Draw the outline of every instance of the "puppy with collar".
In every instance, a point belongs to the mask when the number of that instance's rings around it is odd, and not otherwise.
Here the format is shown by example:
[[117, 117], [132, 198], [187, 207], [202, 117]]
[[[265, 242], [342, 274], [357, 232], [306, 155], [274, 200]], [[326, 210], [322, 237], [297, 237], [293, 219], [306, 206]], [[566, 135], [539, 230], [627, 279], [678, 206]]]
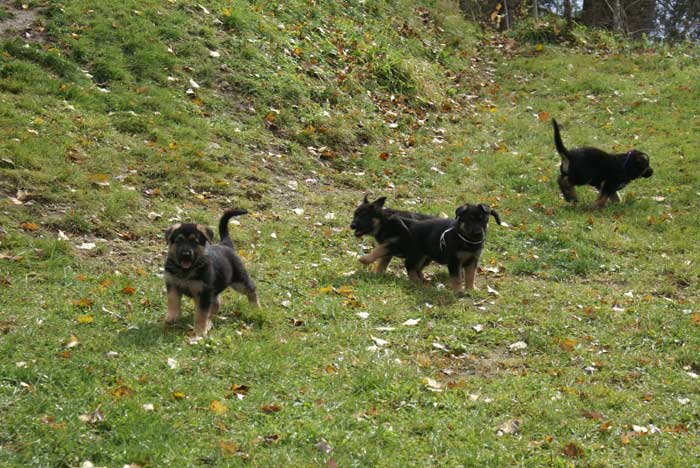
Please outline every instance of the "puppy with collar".
[[194, 298], [195, 310], [194, 331], [197, 336], [205, 336], [212, 326], [211, 318], [218, 310], [220, 305], [219, 294], [229, 286], [246, 295], [250, 303], [260, 307], [254, 282], [250, 278], [240, 258], [236, 253], [228, 232], [228, 222], [232, 217], [248, 213], [244, 210], [231, 209], [224, 212], [219, 222], [220, 244], [213, 245], [214, 233], [212, 229], [201, 224], [179, 223], [168, 228], [165, 234], [168, 250], [165, 265], [165, 278], [168, 308], [164, 323], [169, 324], [179, 319], [181, 312], [181, 298], [182, 294]]
[[402, 227], [403, 235], [400, 240], [395, 242], [392, 248], [400, 250], [405, 258], [405, 263], [408, 275], [411, 280], [421, 285], [424, 281], [422, 271], [431, 261], [448, 266], [451, 288], [456, 295], [463, 295], [463, 287], [473, 291], [477, 266], [485, 244], [489, 216], [493, 216], [498, 224], [501, 224], [500, 216], [486, 204], [466, 204], [457, 208], [454, 219], [441, 218], [415, 221], [401, 219], [397, 217], [392, 218], [391, 223]]
[[630, 182], [641, 177], [650, 178], [653, 174], [648, 154], [633, 149], [625, 153], [617, 154], [611, 154], [593, 147], [582, 147], [570, 150], [565, 149], [556, 120], [552, 118], [555, 146], [562, 159], [558, 184], [564, 199], [568, 202], [577, 203], [577, 196], [575, 186], [590, 185], [598, 189], [599, 196], [595, 204], [595, 208], [603, 208], [609, 200], [616, 203], [620, 201], [617, 191], [622, 189]]
[[397, 231], [397, 225], [387, 222], [391, 217], [396, 216], [402, 219], [429, 219], [434, 217], [419, 213], [396, 210], [384, 207], [386, 197], [380, 197], [371, 203], [366, 194], [361, 204], [355, 209], [352, 222], [350, 226], [357, 238], [367, 235], [374, 237], [378, 245], [368, 254], [360, 257], [359, 262], [368, 265], [379, 260], [376, 271], [380, 273], [385, 272], [393, 256], [401, 256], [400, 251], [392, 251], [391, 247], [401, 235], [401, 231]]

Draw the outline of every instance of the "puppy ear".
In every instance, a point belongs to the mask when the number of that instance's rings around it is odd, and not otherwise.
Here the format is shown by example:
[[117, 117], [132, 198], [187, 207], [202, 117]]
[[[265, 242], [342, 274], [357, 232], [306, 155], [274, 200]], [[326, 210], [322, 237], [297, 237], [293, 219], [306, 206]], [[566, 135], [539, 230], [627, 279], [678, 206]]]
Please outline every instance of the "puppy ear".
[[483, 213], [488, 214], [491, 212], [490, 206], [482, 203], [477, 206], [481, 209], [481, 210]]
[[212, 229], [210, 227], [198, 224], [197, 224], [196, 228], [207, 240], [208, 242], [212, 243], [214, 238], [214, 233]]
[[493, 216], [497, 223], [497, 224], [501, 225], [502, 223], [500, 217], [496, 211], [494, 210], [490, 210], [490, 215]]
[[165, 237], [166, 243], [170, 243], [171, 237], [174, 231], [178, 229], [181, 225], [182, 224], [178, 223], [169, 227], [165, 232]]
[[368, 199], [368, 195], [366, 193], [364, 196], [363, 202], [364, 204], [368, 204], [370, 203]]
[[380, 208], [382, 208], [383, 207], [386, 200], [386, 197], [380, 197], [372, 203], [374, 205]]
[[462, 205], [457, 208], [455, 212], [455, 217], [457, 218], [467, 209], [467, 205]]

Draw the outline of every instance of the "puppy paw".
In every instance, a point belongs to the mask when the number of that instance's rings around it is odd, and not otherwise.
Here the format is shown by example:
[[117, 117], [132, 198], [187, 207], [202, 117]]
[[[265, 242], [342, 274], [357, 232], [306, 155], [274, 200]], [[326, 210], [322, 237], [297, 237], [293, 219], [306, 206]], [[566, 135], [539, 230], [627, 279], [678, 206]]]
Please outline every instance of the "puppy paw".
[[358, 259], [361, 263], [365, 265], [370, 265], [372, 262], [373, 264], [373, 259], [369, 256], [368, 255], [364, 255]]
[[213, 324], [211, 320], [207, 320], [206, 323], [202, 324], [196, 324], [194, 330], [195, 335], [199, 337], [203, 337], [206, 336], [213, 326]]

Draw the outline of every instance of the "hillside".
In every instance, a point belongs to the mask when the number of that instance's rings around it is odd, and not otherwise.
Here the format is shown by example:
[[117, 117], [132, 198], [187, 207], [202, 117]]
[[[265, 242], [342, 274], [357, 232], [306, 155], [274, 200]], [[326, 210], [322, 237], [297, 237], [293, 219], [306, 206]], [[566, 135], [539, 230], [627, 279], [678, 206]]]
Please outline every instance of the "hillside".
[[[698, 456], [699, 364], [698, 245], [700, 96], [698, 48], [632, 43], [583, 29], [566, 30], [555, 20], [499, 36], [463, 20], [455, 2], [447, 1], [106, 1], [13, 3], [0, 5], [0, 426], [0, 457], [10, 466], [124, 466], [468, 466], [690, 466]], [[429, 266], [427, 286], [415, 288], [396, 259], [386, 275], [375, 274], [356, 260], [374, 241], [355, 239], [348, 225], [363, 195], [388, 197], [387, 206], [450, 216], [462, 202], [483, 202], [498, 210], [507, 226], [492, 225], [476, 281], [479, 290], [459, 300], [449, 289], [446, 267]], [[248, 209], [230, 231], [258, 288], [263, 309], [250, 308], [242, 295], [227, 291], [210, 337], [199, 341], [189, 339], [193, 305], [186, 299], [181, 323], [163, 329], [165, 230], [174, 222], [190, 220], [215, 227], [224, 208]], [[552, 142], [551, 116], [559, 120], [567, 147], [591, 145], [619, 153], [636, 146], [650, 155], [655, 176], [628, 185], [619, 204], [593, 211], [594, 190], [582, 186], [579, 207], [568, 206], [557, 193], [558, 158]]]

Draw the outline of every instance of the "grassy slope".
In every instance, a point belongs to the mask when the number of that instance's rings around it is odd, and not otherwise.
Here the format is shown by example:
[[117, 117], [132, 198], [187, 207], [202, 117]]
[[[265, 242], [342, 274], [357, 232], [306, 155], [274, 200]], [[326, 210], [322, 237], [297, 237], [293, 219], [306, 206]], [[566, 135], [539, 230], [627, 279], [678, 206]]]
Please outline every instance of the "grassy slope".
[[[584, 451], [576, 463], [593, 466], [690, 466], [697, 455], [699, 390], [687, 371], [698, 372], [698, 269], [692, 253], [698, 241], [697, 123], [688, 117], [700, 112], [697, 51], [631, 49], [589, 41], [590, 50], [482, 41], [449, 2], [322, 2], [292, 1], [279, 8], [262, 2], [181, 2], [95, 2], [67, 2], [61, 7], [33, 3], [43, 27], [35, 42], [5, 39], [0, 68], [0, 218], [1, 222], [0, 453], [9, 465], [76, 466], [85, 459], [101, 465], [199, 466], [253, 462], [261, 466], [318, 466], [333, 457], [342, 466], [569, 466], [574, 446]], [[353, 260], [361, 249], [347, 228], [352, 210], [364, 192], [389, 195], [392, 206], [449, 214], [463, 200], [481, 200], [497, 207], [511, 228], [492, 227], [484, 261], [501, 272], [479, 274], [480, 291], [461, 301], [434, 285], [447, 282], [445, 268], [432, 268], [431, 286], [419, 291], [409, 285], [397, 262], [389, 276], [373, 276]], [[189, 315], [181, 328], [162, 333], [162, 231], [177, 217], [214, 224], [222, 208], [239, 205], [252, 211], [232, 232], [254, 277], [259, 279], [263, 312], [252, 311], [238, 295], [228, 294], [211, 338], [191, 347], [185, 338]], [[568, 146], [587, 143], [621, 151], [634, 145], [650, 153], [656, 176], [630, 185], [621, 205], [598, 212], [564, 206], [555, 189], [556, 162], [548, 120], [536, 117], [542, 111], [558, 117]], [[516, 417], [522, 421], [518, 436], [497, 436], [495, 427]], [[100, 407], [104, 421], [89, 425], [78, 418]], [[635, 435], [632, 425], [661, 428], [660, 434]], [[428, 392], [424, 378], [436, 379], [446, 391]], [[246, 398], [231, 396], [233, 384], [249, 386]], [[509, 351], [508, 344], [523, 340], [527, 351]], [[21, 206], [11, 202], [19, 190], [28, 192]], [[325, 440], [334, 450], [326, 455], [316, 444]], [[372, 336], [390, 341], [374, 351]], [[76, 249], [82, 242], [96, 242], [93, 251]], [[265, 413], [261, 405], [279, 405], [279, 412]], [[415, 327], [401, 325], [408, 318], [422, 319]], [[593, 200], [591, 191], [583, 189], [584, 204]], [[201, 87], [188, 97], [191, 79]], [[65, 348], [72, 335], [81, 344]]]

